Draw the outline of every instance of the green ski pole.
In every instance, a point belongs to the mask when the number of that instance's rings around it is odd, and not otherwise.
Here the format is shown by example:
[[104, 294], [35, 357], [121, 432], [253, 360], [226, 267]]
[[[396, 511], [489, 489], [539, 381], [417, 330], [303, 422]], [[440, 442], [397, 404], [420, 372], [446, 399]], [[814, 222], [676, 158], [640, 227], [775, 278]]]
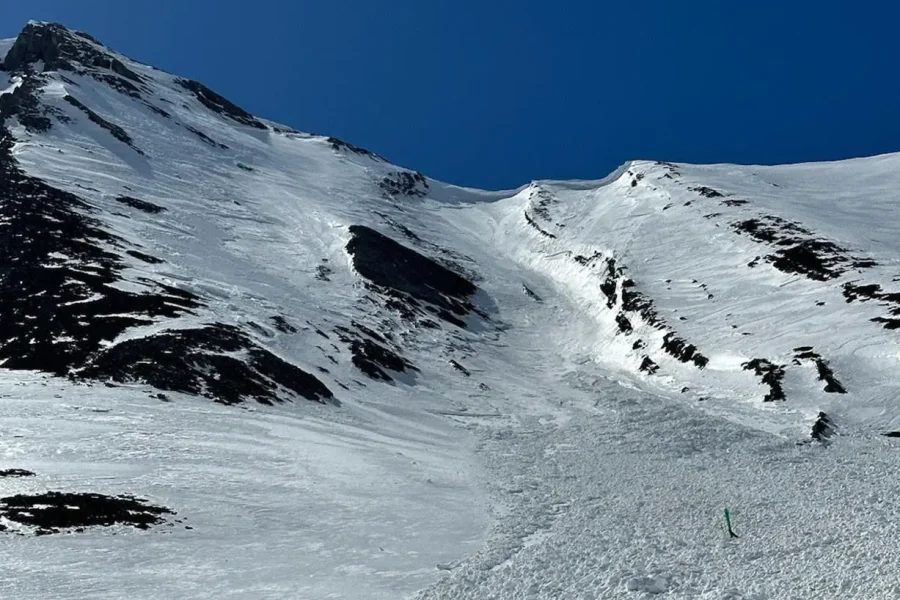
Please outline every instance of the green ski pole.
[[724, 516], [728, 531], [731, 538], [740, 538], [733, 531], [731, 522], [729, 509], [726, 507], [724, 510]]

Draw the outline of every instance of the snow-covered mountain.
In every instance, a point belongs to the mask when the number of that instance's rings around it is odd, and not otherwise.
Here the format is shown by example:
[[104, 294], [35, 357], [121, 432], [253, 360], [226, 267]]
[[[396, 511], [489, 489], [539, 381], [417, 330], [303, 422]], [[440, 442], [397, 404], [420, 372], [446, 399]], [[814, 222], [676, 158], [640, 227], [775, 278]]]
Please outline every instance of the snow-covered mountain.
[[[700, 166], [634, 160], [598, 181], [537, 181], [512, 191], [480, 191], [441, 183], [339, 139], [304, 133], [254, 116], [202, 84], [143, 65], [61, 25], [31, 21], [17, 38], [0, 42], [0, 229], [1, 261], [0, 545], [10, 557], [2, 597], [195, 598], [509, 598], [618, 598], [662, 593], [674, 598], [877, 598], [898, 592], [891, 512], [896, 509], [894, 432], [899, 430], [900, 228], [895, 196], [900, 186], [900, 155], [785, 167]], [[726, 542], [713, 524], [731, 506], [740, 538]]]

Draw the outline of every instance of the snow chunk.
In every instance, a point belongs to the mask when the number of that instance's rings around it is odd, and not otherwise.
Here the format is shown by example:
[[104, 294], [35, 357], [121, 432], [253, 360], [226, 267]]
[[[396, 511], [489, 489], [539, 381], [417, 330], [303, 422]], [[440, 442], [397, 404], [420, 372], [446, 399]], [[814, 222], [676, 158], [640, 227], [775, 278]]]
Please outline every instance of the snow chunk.
[[669, 578], [662, 576], [642, 576], [629, 579], [626, 583], [626, 589], [631, 592], [642, 592], [652, 594], [661, 594], [667, 592], [669, 587]]

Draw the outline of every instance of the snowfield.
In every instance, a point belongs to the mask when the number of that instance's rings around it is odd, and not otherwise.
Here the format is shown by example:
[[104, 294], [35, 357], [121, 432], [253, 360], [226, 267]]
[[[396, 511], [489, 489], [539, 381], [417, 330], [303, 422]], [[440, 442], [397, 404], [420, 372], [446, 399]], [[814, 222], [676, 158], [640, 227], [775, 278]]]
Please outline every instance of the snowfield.
[[[5, 559], [0, 597], [61, 600], [72, 598], [620, 599], [768, 600], [786, 598], [878, 599], [900, 596], [898, 529], [900, 393], [900, 225], [896, 221], [900, 154], [832, 163], [771, 167], [630, 162], [597, 181], [536, 181], [515, 190], [481, 191], [440, 183], [338, 139], [308, 134], [257, 118], [202, 85], [127, 59], [87, 36], [54, 24], [31, 22], [16, 40], [0, 41], [0, 261], [0, 367], [0, 548]], [[165, 509], [139, 528], [121, 511], [99, 523], [77, 524], [95, 505], [51, 507], [52, 492], [128, 497]], [[728, 507], [737, 538], [729, 538], [722, 514]]]

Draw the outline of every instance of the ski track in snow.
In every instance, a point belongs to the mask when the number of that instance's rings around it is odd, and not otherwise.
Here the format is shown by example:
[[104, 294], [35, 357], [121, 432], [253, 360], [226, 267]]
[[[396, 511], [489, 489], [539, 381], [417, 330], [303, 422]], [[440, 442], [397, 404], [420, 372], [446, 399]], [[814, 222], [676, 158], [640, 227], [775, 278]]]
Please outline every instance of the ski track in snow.
[[[198, 294], [206, 305], [195, 313], [128, 329], [111, 344], [214, 321], [260, 327], [254, 336], [274, 352], [320, 376], [342, 403], [228, 407], [173, 392], [161, 403], [147, 385], [87, 386], [24, 371], [5, 371], [0, 386], [0, 468], [27, 468], [37, 477], [0, 480], [0, 496], [52, 489], [135, 494], [175, 509], [184, 523], [149, 531], [115, 528], [41, 537], [0, 536], [4, 562], [0, 598], [63, 600], [73, 598], [618, 599], [772, 600], [781, 598], [874, 599], [900, 596], [897, 441], [878, 435], [900, 427], [897, 394], [898, 334], [870, 321], [890, 311], [877, 300], [847, 302], [844, 285], [857, 282], [896, 289], [899, 226], [892, 219], [900, 156], [785, 167], [690, 166], [634, 161], [601, 181], [538, 181], [513, 191], [486, 192], [427, 180], [427, 192], [394, 198], [377, 184], [398, 168], [307, 134], [287, 134], [236, 124], [205, 108], [169, 75], [119, 56], [123, 64], [151, 83], [146, 97], [169, 118], [89, 76], [70, 73], [46, 83], [41, 101], [69, 118], [37, 136], [13, 118], [14, 156], [24, 170], [95, 205], [104, 227], [163, 263], [130, 260], [117, 288], [142, 291], [141, 276]], [[369, 299], [346, 251], [350, 225], [368, 225], [431, 257], [448, 258], [475, 274], [490, 321], [469, 320], [470, 329], [417, 330]], [[734, 223], [773, 215], [793, 222], [878, 265], [849, 269], [826, 282], [778, 270], [764, 257], [778, 249], [733, 230]], [[382, 332], [387, 322], [419, 374], [388, 383], [365, 379], [332, 334], [353, 320]], [[766, 388], [743, 364], [759, 357], [785, 367], [785, 402], [762, 403]], [[812, 362], [792, 363], [801, 346], [814, 346], [849, 393], [826, 393]], [[662, 351], [663, 339], [673, 331], [710, 360], [703, 370]], [[650, 301], [665, 330], [624, 306], [625, 277]], [[129, 134], [135, 148], [125, 145], [65, 99], [67, 93]], [[807, 443], [819, 410], [834, 418], [839, 433], [828, 444]], [[601, 286], [609, 257], [625, 269], [612, 310]], [[150, 217], [115, 200], [123, 194], [167, 209]], [[279, 334], [270, 319], [284, 315], [299, 331]], [[728, 506], [739, 539], [728, 539], [721, 521]], [[660, 369], [654, 376], [638, 370], [645, 355]], [[0, 91], [12, 93], [17, 82], [0, 72]]]

